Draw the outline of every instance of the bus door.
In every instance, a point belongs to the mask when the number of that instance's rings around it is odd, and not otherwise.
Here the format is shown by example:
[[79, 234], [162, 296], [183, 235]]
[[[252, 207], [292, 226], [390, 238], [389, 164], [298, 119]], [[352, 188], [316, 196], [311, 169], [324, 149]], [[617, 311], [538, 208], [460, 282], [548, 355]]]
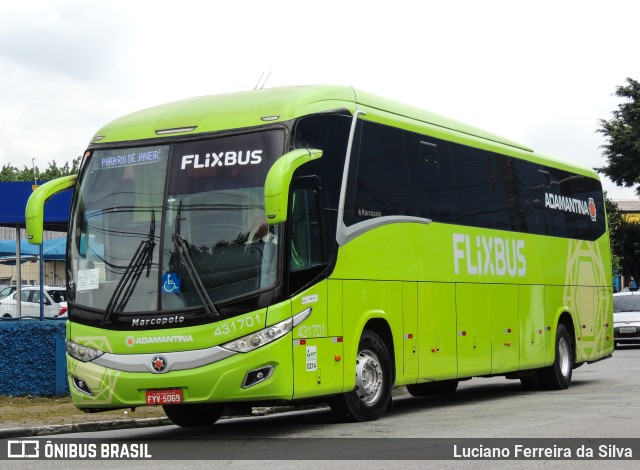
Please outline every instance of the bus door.
[[341, 392], [343, 387], [343, 361], [339, 359], [343, 356], [342, 329], [342, 319], [340, 311], [328, 313], [328, 281], [321, 276], [327, 267], [324, 245], [322, 209], [322, 193], [319, 180], [316, 176], [292, 179], [288, 218], [289, 232], [287, 239], [289, 246], [286, 250], [288, 255], [289, 289], [292, 296], [292, 306], [295, 313], [311, 308], [312, 312], [309, 318], [294, 328], [293, 335], [294, 379], [294, 399]]

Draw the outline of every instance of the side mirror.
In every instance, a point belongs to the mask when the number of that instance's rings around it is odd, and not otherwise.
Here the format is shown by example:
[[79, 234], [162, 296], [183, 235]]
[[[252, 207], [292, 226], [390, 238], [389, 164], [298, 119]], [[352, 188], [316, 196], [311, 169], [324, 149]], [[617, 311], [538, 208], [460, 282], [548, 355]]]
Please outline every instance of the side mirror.
[[313, 149], [296, 149], [280, 157], [274, 164], [269, 171], [266, 178], [264, 191], [266, 220], [268, 225], [274, 225], [286, 221], [287, 215], [289, 195], [289, 188], [295, 170], [306, 163], [321, 157], [323, 153], [321, 150]]
[[28, 200], [25, 212], [27, 239], [29, 243], [37, 245], [43, 244], [42, 243], [44, 212], [44, 205], [49, 198], [63, 191], [75, 186], [77, 175], [72, 175], [52, 180], [37, 188], [31, 195]]

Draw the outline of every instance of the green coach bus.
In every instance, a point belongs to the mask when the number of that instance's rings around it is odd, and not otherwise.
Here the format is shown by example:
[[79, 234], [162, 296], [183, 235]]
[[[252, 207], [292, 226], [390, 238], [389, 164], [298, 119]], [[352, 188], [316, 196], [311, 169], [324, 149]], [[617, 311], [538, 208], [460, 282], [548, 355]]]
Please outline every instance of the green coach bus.
[[390, 404], [392, 388], [404, 385], [415, 396], [454, 393], [460, 380], [498, 375], [520, 380], [526, 389], [566, 389], [575, 367], [611, 356], [613, 349], [611, 259], [602, 186], [594, 170], [536, 153], [526, 146], [440, 116], [347, 87], [304, 86], [267, 89], [184, 100], [136, 112], [107, 124], [91, 139], [78, 175], [47, 182], [32, 195], [26, 209], [28, 238], [41, 244], [44, 202], [55, 193], [74, 188], [67, 247], [68, 320], [66, 329], [68, 378], [74, 403], [85, 412], [161, 404], [170, 420], [181, 426], [211, 426], [231, 404], [259, 405], [325, 401], [342, 420], [361, 421], [378, 419]]

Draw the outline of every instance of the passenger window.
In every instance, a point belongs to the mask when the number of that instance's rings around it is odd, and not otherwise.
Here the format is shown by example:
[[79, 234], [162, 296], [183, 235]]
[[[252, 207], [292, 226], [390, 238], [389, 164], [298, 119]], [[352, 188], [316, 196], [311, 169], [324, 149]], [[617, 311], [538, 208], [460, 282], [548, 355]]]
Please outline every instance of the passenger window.
[[295, 189], [292, 194], [291, 227], [291, 238], [290, 271], [293, 272], [306, 269], [323, 264], [323, 250], [320, 221], [320, 217], [318, 209], [318, 191], [315, 189]]
[[461, 145], [453, 145], [456, 175], [460, 208], [461, 224], [471, 226], [505, 230], [510, 230], [510, 219], [507, 210], [507, 201], [504, 190], [504, 181], [500, 169], [495, 166], [492, 154], [486, 151]]
[[377, 217], [393, 215], [413, 215], [413, 206], [402, 130], [365, 121], [364, 120], [359, 141], [354, 143], [354, 150], [352, 156], [352, 170], [357, 175], [355, 179], [355, 197], [351, 224]]
[[458, 200], [456, 189], [456, 176], [449, 143], [419, 135], [406, 133], [407, 150], [410, 179], [416, 216], [431, 219], [437, 222], [457, 223], [459, 219]]

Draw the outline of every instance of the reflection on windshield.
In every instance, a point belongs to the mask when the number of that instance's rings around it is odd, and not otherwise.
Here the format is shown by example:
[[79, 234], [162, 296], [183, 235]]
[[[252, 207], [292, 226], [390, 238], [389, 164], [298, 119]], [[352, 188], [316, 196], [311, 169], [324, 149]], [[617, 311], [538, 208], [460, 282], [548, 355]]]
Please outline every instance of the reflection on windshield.
[[284, 132], [279, 129], [259, 132], [162, 145], [120, 149], [95, 150], [83, 168], [70, 226], [69, 294], [71, 303], [105, 312], [105, 321], [115, 320], [122, 313], [168, 311], [201, 306], [215, 318], [216, 303], [274, 286], [277, 278], [278, 232], [265, 224], [264, 199], [264, 182], [269, 169], [284, 149]]
[[[277, 234], [273, 227], [268, 227], [265, 222], [262, 187], [195, 194], [191, 195], [171, 196], [169, 200], [166, 233], [178, 234], [198, 276], [190, 276], [188, 263], [180, 255], [175, 242], [165, 238], [165, 251], [168, 255], [163, 271], [175, 283], [178, 279], [181, 285], [172, 292], [165, 290], [165, 294], [176, 293], [179, 298], [164, 296], [163, 302], [181, 303], [185, 306], [202, 305], [197, 285], [200, 281], [213, 303], [262, 289], [274, 285], [276, 278], [277, 244]], [[175, 214], [175, 219], [168, 215]]]
[[163, 189], [168, 159], [168, 146], [95, 151], [83, 173], [72, 221], [71, 234], [69, 285], [70, 300], [78, 304], [104, 310], [109, 306], [110, 316], [115, 312], [156, 310], [158, 293], [159, 235], [156, 225], [156, 214], [163, 214]]

